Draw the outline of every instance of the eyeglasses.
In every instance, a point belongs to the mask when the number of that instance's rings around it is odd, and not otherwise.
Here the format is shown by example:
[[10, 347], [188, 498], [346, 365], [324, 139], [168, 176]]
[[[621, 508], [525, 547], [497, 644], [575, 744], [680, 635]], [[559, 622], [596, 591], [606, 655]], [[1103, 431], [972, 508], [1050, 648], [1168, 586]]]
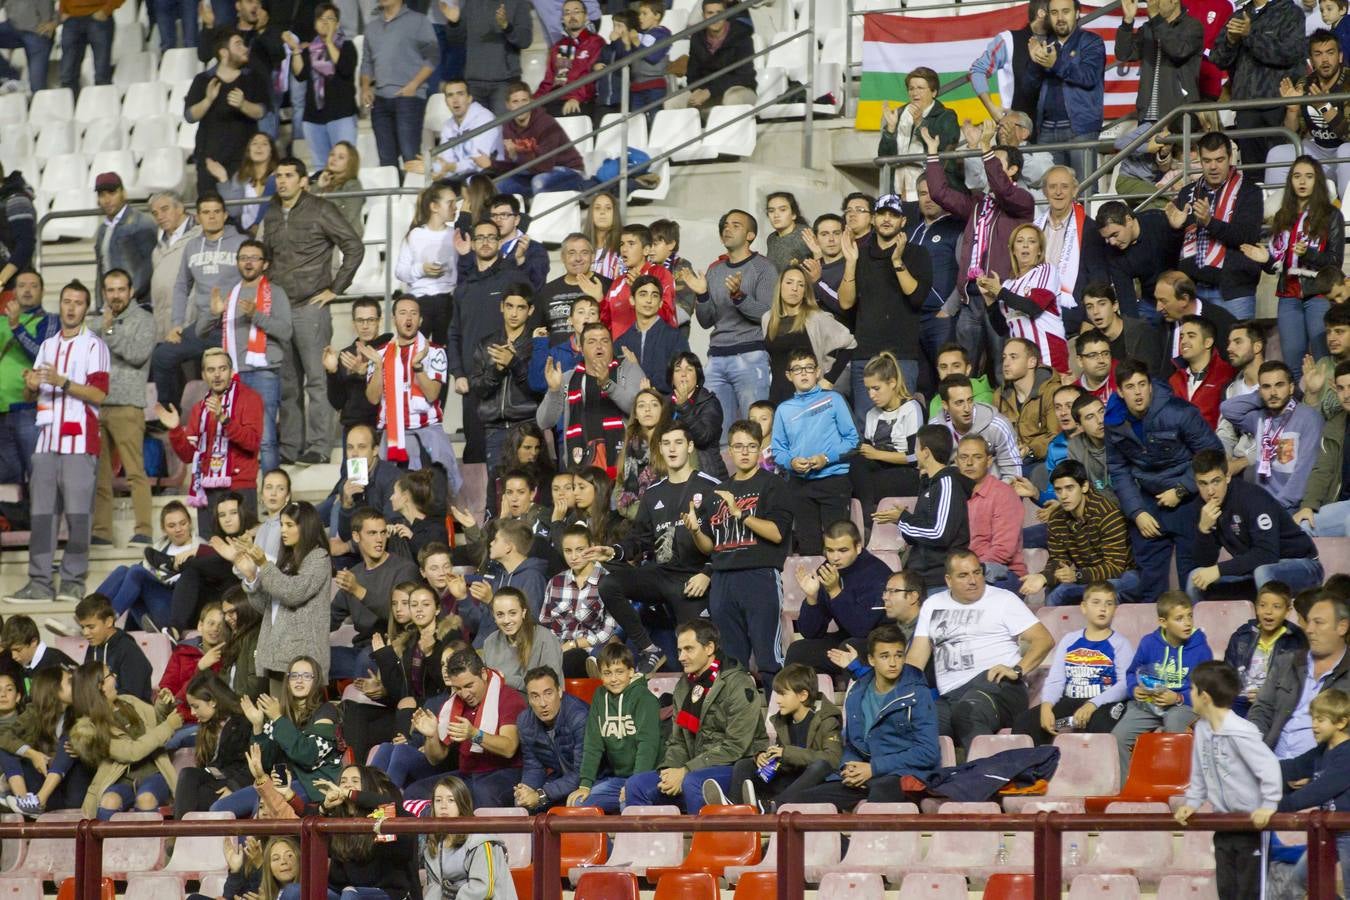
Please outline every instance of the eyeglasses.
[[290, 672], [287, 677], [291, 682], [314, 682], [316, 677], [314, 673], [310, 672]]
[[1081, 359], [1101, 359], [1110, 357], [1110, 351], [1097, 351], [1079, 354]]
[[809, 374], [817, 371], [817, 367], [813, 365], [809, 366], [793, 366], [788, 369], [788, 374], [790, 375]]
[[759, 450], [759, 445], [750, 443], [737, 443], [735, 444], [730, 444], [729, 449], [734, 452], [750, 452]]
[[882, 592], [882, 596], [887, 596], [899, 594], [903, 594], [918, 593], [918, 591], [913, 591], [902, 588], [884, 588]]
[[500, 240], [499, 236], [495, 235], [488, 235], [478, 235], [473, 237], [473, 243], [498, 243]]
[[377, 324], [381, 321], [379, 317], [358, 317], [353, 320], [356, 325], [368, 325]]
[[237, 255], [237, 261], [242, 262], [259, 262], [263, 261], [264, 257], [260, 255], [241, 255]]

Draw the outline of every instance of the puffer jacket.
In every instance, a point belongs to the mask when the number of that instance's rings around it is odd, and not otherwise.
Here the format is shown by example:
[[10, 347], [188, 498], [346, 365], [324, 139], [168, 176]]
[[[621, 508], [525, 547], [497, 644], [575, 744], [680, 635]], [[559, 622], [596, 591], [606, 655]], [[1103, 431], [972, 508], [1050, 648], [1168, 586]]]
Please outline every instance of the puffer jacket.
[[685, 403], [675, 403], [672, 397], [672, 420], [679, 421], [689, 429], [698, 453], [698, 469], [722, 480], [729, 476], [720, 449], [720, 437], [724, 413], [716, 396], [705, 387], [699, 387]]
[[822, 697], [816, 701], [813, 715], [808, 726], [805, 746], [791, 745], [788, 740], [790, 723], [786, 715], [777, 712], [771, 719], [779, 745], [783, 748], [782, 765], [803, 769], [818, 760], [828, 763], [831, 769], [838, 769], [842, 755], [842, 712], [830, 699]]
[[880, 709], [870, 728], [864, 728], [864, 692], [873, 690], [875, 671], [870, 671], [852, 683], [846, 696], [842, 762], [869, 761], [874, 776], [896, 776], [911, 775], [924, 779], [938, 767], [940, 760], [937, 713], [932, 694], [920, 669], [905, 664], [896, 685], [883, 697]]
[[1005, 381], [1001, 386], [996, 396], [996, 409], [1016, 427], [1019, 441], [1027, 446], [1037, 459], [1044, 459], [1050, 442], [1059, 431], [1058, 419], [1054, 410], [1054, 395], [1063, 382], [1059, 374], [1047, 366], [1039, 366], [1036, 370], [1033, 388], [1026, 401], [1019, 405], [1015, 386]]
[[564, 694], [561, 706], [551, 728], [545, 726], [531, 710], [521, 715], [517, 721], [523, 763], [521, 783], [544, 792], [549, 804], [562, 804], [579, 785], [589, 709], [586, 703], [571, 694]]
[[530, 388], [528, 376], [532, 351], [532, 339], [527, 329], [511, 342], [516, 353], [506, 370], [500, 369], [493, 361], [487, 350], [488, 346], [507, 344], [508, 340], [504, 332], [498, 332], [474, 348], [469, 377], [470, 388], [478, 399], [478, 417], [484, 425], [507, 426], [519, 422], [533, 419], [541, 396]]
[[1112, 486], [1127, 519], [1132, 519], [1140, 512], [1150, 510], [1148, 498], [1180, 485], [1194, 495], [1197, 489], [1190, 462], [1197, 452], [1208, 449], [1221, 450], [1222, 445], [1197, 408], [1175, 396], [1167, 385], [1154, 380], [1152, 402], [1142, 420], [1143, 440], [1136, 436], [1124, 404], [1114, 418], [1108, 414], [1106, 432], [1107, 456]]

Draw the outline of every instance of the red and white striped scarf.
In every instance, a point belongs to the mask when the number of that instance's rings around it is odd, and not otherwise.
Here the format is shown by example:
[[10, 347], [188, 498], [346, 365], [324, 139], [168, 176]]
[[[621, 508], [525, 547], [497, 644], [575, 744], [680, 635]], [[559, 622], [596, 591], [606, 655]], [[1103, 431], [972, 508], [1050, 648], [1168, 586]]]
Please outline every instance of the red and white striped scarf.
[[[230, 357], [235, 373], [240, 371], [239, 349], [235, 328], [238, 317], [238, 303], [242, 282], [235, 284], [229, 295], [222, 325], [222, 345]], [[244, 362], [251, 368], [266, 368], [267, 337], [265, 332], [254, 323], [250, 323]], [[265, 275], [258, 278], [255, 311], [263, 316], [270, 315], [272, 306], [272, 295], [270, 282]]]
[[[192, 468], [188, 505], [202, 509], [208, 505], [206, 493], [208, 489], [224, 488], [232, 486], [232, 476], [229, 470], [229, 445], [225, 427], [211, 414], [204, 400], [199, 405], [199, 421], [197, 439]], [[229, 385], [222, 397], [222, 418], [229, 419], [232, 415], [239, 382], [239, 374], [232, 375]]]
[[1277, 295], [1281, 297], [1291, 297], [1301, 299], [1303, 294], [1300, 276], [1313, 277], [1317, 274], [1315, 270], [1305, 269], [1300, 265], [1301, 255], [1294, 250], [1299, 242], [1306, 242], [1308, 250], [1321, 250], [1325, 237], [1310, 235], [1307, 231], [1308, 212], [1306, 210], [1300, 213], [1291, 229], [1272, 234], [1269, 246], [1271, 256], [1282, 264], [1283, 278], [1277, 285]]
[[1010, 292], [1030, 300], [1043, 309], [1041, 314], [1031, 317], [1000, 302], [1000, 307], [1007, 321], [1010, 336], [1028, 340], [1038, 348], [1041, 362], [1064, 374], [1069, 374], [1067, 344], [1058, 301], [1059, 272], [1048, 263], [1043, 262], [1017, 277], [1005, 281], [1002, 286]]
[[[1199, 258], [1199, 267], [1217, 267], [1222, 265], [1226, 256], [1227, 249], [1222, 242], [1211, 238], [1207, 227], [1203, 228], [1193, 219], [1185, 229], [1181, 259]], [[1216, 191], [1211, 191], [1211, 217], [1225, 223], [1230, 221], [1243, 180], [1243, 173], [1235, 169]], [[1192, 202], [1202, 187], [1208, 188], [1204, 182], [1199, 182], [1192, 194]]]
[[993, 224], [997, 210], [992, 193], [986, 192], [981, 198], [975, 209], [971, 244], [970, 265], [968, 271], [968, 280], [975, 280], [984, 274], [984, 268], [993, 230]]
[[407, 462], [406, 435], [409, 425], [413, 398], [425, 398], [412, 369], [412, 360], [424, 349], [428, 347], [427, 339], [418, 332], [410, 345], [400, 346], [397, 340], [391, 340], [381, 349], [383, 373], [383, 396], [382, 401], [387, 449], [387, 458], [393, 462]]

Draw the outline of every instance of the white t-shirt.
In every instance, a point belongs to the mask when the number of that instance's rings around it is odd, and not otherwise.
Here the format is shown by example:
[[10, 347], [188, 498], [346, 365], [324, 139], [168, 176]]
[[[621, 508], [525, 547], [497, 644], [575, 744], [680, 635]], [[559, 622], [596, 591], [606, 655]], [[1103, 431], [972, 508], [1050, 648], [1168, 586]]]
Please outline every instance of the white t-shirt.
[[941, 696], [952, 692], [995, 665], [1016, 666], [1021, 658], [1018, 636], [1039, 622], [1023, 600], [1012, 592], [987, 585], [983, 597], [970, 604], [957, 602], [947, 590], [934, 595], [924, 601], [915, 629], [915, 637], [927, 637], [931, 643], [938, 692]]

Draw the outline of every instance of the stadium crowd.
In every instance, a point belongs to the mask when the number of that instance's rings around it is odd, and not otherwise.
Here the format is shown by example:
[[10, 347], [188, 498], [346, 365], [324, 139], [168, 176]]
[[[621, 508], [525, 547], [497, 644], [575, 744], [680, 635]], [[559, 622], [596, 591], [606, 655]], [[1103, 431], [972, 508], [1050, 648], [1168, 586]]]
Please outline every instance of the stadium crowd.
[[[1339, 748], [1350, 728], [1350, 575], [1324, 571], [1314, 538], [1350, 536], [1350, 282], [1343, 274], [1345, 230], [1330, 187], [1346, 188], [1350, 106], [1306, 100], [1237, 113], [1237, 128], [1282, 124], [1304, 135], [1303, 154], [1265, 137], [1231, 138], [1202, 119], [1190, 181], [1181, 181], [1171, 145], [1154, 142], [1122, 163], [1119, 184], [1164, 189], [1157, 204], [1100, 203], [1091, 215], [1076, 193], [1095, 156], [1033, 148], [1101, 132], [1105, 57], [1101, 39], [1079, 26], [1076, 0], [1031, 0], [1027, 27], [998, 36], [971, 69], [991, 121], [957, 123], [930, 68], [907, 74], [908, 101], [884, 111], [880, 154], [923, 152], [925, 164], [897, 167], [894, 194], [851, 193], [810, 219], [787, 191], [720, 216], [721, 256], [705, 265], [683, 258], [678, 221], [624, 222], [615, 196], [600, 193], [559, 249], [560, 276], [530, 231], [522, 197], [588, 183], [574, 150], [502, 176], [569, 141], [553, 116], [612, 110], [616, 86], [602, 81], [465, 141], [455, 138], [667, 35], [660, 1], [617, 12], [609, 41], [594, 33], [595, 3], [535, 3], [553, 40], [545, 83], [534, 93], [518, 78], [532, 26], [525, 0], [441, 2], [425, 12], [385, 0], [366, 18], [360, 67], [339, 5], [237, 2], [193, 10], [157, 3], [161, 36], [183, 34], [212, 63], [187, 92], [184, 116], [198, 123], [196, 200], [165, 192], [136, 209], [118, 172], [98, 174], [97, 283], [65, 283], [51, 313], [33, 260], [33, 199], [19, 172], [3, 182], [6, 313], [0, 324], [0, 482], [28, 485], [29, 579], [9, 603], [72, 602], [88, 656], [74, 661], [46, 643], [32, 616], [11, 615], [0, 635], [0, 757], [13, 811], [218, 810], [238, 816], [471, 814], [473, 808], [676, 804], [826, 802], [906, 799], [939, 775], [939, 735], [965, 753], [975, 738], [1009, 728], [1043, 746], [1067, 730], [1114, 734], [1123, 778], [1139, 734], [1196, 730], [1196, 763], [1180, 821], [1203, 802], [1255, 814], [1350, 802], [1350, 765]], [[1144, 128], [1192, 97], [1312, 97], [1344, 89], [1345, 3], [1253, 2], [1243, 9], [1124, 0], [1116, 54], [1142, 63], [1136, 118]], [[426, 94], [439, 84], [451, 114], [396, 262], [397, 299], [350, 302], [354, 342], [333, 347], [333, 315], [362, 261], [356, 116], [369, 111], [383, 163], [417, 171]], [[372, 900], [439, 891], [447, 895], [507, 864], [497, 837], [335, 843], [330, 886]], [[754, 98], [749, 18], [732, 18], [692, 41], [687, 76], [746, 62], [687, 101], [700, 108]], [[295, 845], [235, 846], [225, 896], [296, 897]], [[112, 543], [115, 460], [125, 475], [144, 561], [89, 583], [89, 546]], [[145, 458], [147, 384], [158, 398], [149, 428], [188, 469], [186, 495], [163, 506], [156, 532]], [[102, 80], [109, 6], [63, 0], [63, 79], [89, 42]], [[1253, 897], [1261, 882], [1254, 833], [1216, 835], [1220, 897]], [[1251, 601], [1254, 615], [1215, 661], [1193, 610], [1217, 598]], [[322, 504], [292, 500], [289, 467], [329, 463], [338, 440], [341, 477]], [[1154, 603], [1158, 627], [1135, 646], [1111, 627], [1119, 603]], [[670, 61], [659, 51], [635, 67], [632, 105], [661, 99]], [[1080, 606], [1086, 625], [1056, 641], [1033, 612], [1042, 604]], [[128, 631], [166, 633], [174, 653], [159, 679]], [[312, 161], [279, 151], [284, 100]], [[467, 507], [465, 465], [487, 468], [486, 507]], [[1221, 736], [1239, 760], [1218, 792], [1210, 752]], [[1275, 279], [1276, 322], [1255, 318], [1262, 275]], [[1, 32], [44, 33], [50, 1], [32, 23], [13, 14]], [[657, 699], [647, 678], [678, 670], [674, 693]], [[446, 403], [462, 407], [463, 443], [446, 432]], [[983, 152], [967, 167], [936, 156], [963, 145]], [[599, 679], [589, 703], [563, 689], [574, 678]], [[804, 599], [796, 620], [784, 620], [785, 583]], [[707, 354], [690, 351], [693, 322], [709, 333]], [[822, 674], [844, 691], [841, 709], [819, 687]], [[1027, 571], [1028, 549], [1047, 551], [1040, 572]], [[883, 537], [905, 555], [870, 550]]]

